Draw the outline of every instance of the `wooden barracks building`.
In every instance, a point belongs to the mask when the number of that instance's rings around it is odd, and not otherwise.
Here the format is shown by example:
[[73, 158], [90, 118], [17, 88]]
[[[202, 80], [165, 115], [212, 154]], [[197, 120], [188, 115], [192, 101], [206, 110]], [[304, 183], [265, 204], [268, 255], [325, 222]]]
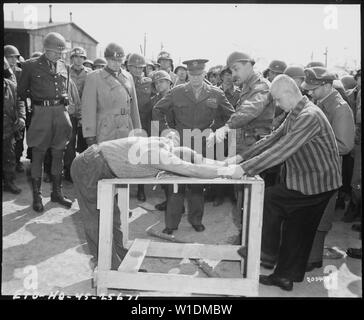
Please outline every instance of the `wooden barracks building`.
[[4, 21], [4, 45], [13, 45], [18, 48], [21, 55], [26, 59], [30, 58], [31, 54], [36, 51], [43, 51], [43, 47], [42, 43], [45, 36], [50, 32], [57, 32], [63, 35], [67, 42], [67, 48], [70, 49], [77, 46], [83, 47], [87, 52], [88, 59], [93, 60], [96, 58], [96, 49], [98, 42], [81, 28], [71, 21], [72, 22], [53, 22], [50, 14], [50, 18], [48, 22], [38, 22], [37, 25], [28, 26], [22, 21]]

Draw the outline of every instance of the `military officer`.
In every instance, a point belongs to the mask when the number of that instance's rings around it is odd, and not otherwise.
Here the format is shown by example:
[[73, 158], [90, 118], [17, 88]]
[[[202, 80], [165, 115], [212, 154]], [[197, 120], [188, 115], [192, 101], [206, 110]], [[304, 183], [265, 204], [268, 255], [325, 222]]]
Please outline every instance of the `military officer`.
[[177, 78], [173, 85], [174, 86], [188, 82], [188, 79], [187, 68], [185, 65], [181, 64], [174, 69], [174, 73], [176, 74]]
[[[127, 64], [129, 72], [132, 74], [135, 86], [139, 112], [142, 129], [146, 132], [147, 136], [151, 136], [152, 105], [151, 103], [152, 91], [152, 79], [148, 77], [143, 77], [143, 71], [146, 66], [145, 58], [141, 54], [133, 53], [129, 56]], [[137, 198], [140, 201], [144, 202], [146, 198], [144, 190], [144, 185], [138, 185]]]
[[145, 72], [144, 72], [146, 77], [152, 78], [152, 75], [155, 70], [155, 65], [151, 60], [147, 60], [146, 63]]
[[105, 59], [100, 57], [98, 58], [96, 58], [93, 63], [93, 70], [101, 69], [105, 67], [107, 63]]
[[84, 66], [92, 70], [93, 68], [93, 63], [90, 59], [86, 59], [83, 63]]
[[157, 61], [157, 62], [160, 66], [159, 70], [163, 70], [167, 72], [170, 76], [174, 84], [176, 82], [177, 78], [176, 74], [171, 71], [175, 68], [173, 68], [173, 60], [171, 57], [170, 53], [169, 53], [165, 51], [161, 51], [158, 56]]
[[15, 178], [15, 170], [16, 162], [14, 149], [15, 143], [14, 133], [25, 128], [25, 103], [17, 99], [16, 84], [9, 79], [12, 73], [12, 71], [7, 61], [4, 56], [4, 68], [3, 91], [3, 139], [2, 143], [3, 153], [3, 190], [15, 194], [19, 194], [22, 190], [16, 186], [14, 182]]
[[[152, 81], [153, 79], [153, 84], [155, 87], [157, 93], [152, 97], [151, 102], [152, 106], [155, 106], [157, 102], [163, 98], [170, 90], [172, 85], [172, 81], [170, 76], [165, 70], [154, 71]], [[167, 206], [167, 202], [166, 200], [162, 202], [155, 205], [155, 208], [160, 211], [165, 211]], [[173, 115], [169, 114], [167, 116], [167, 122], [169, 125], [169, 127], [173, 127], [172, 116]], [[162, 185], [162, 188], [164, 191], [167, 200], [168, 193], [168, 189], [166, 185]]]
[[[215, 135], [217, 143], [223, 141], [228, 131], [232, 129], [236, 129], [236, 153], [238, 154], [246, 150], [259, 140], [272, 132], [275, 107], [270, 91], [270, 82], [259, 73], [254, 70], [255, 60], [249, 55], [242, 52], [232, 52], [227, 59], [227, 66], [231, 69], [233, 78], [236, 84], [242, 87], [240, 98], [236, 108], [236, 112], [232, 114], [226, 125], [216, 131]], [[280, 167], [277, 166], [266, 170], [261, 175], [265, 182], [266, 187], [274, 185], [276, 182]], [[237, 222], [238, 229], [241, 225], [240, 220], [240, 216], [236, 216], [233, 220]], [[212, 138], [209, 143], [213, 142]], [[233, 242], [237, 241], [238, 237]]]
[[[19, 50], [14, 46], [10, 45], [4, 45], [4, 54], [11, 68], [16, 79], [16, 84], [18, 83], [21, 75], [22, 69], [18, 65], [18, 60], [20, 56]], [[16, 140], [15, 146], [16, 168], [16, 172], [24, 172], [24, 167], [20, 160], [22, 156], [24, 149], [24, 139], [25, 127], [21, 130], [16, 132], [15, 140]]]
[[220, 73], [223, 68], [223, 66], [218, 65], [218, 66], [211, 67], [207, 73], [207, 79], [211, 84], [216, 86], [220, 86], [221, 82], [220, 75]]
[[18, 93], [20, 98], [24, 101], [29, 97], [32, 101], [33, 107], [33, 113], [31, 122], [27, 136], [27, 145], [32, 148], [32, 156], [31, 171], [33, 194], [33, 209], [38, 212], [44, 211], [41, 195], [41, 180], [43, 159], [48, 148], [51, 148], [52, 154], [52, 166], [51, 170], [53, 186], [51, 196], [51, 201], [59, 203], [69, 208], [73, 205], [71, 201], [64, 197], [62, 190], [62, 175], [64, 151], [72, 133], [72, 127], [67, 108], [69, 104], [68, 88], [69, 84], [69, 75], [65, 63], [61, 58], [66, 48], [66, 42], [63, 36], [59, 33], [51, 32], [43, 39], [43, 44], [45, 52], [40, 57], [28, 60], [24, 64], [18, 87]]
[[[203, 131], [207, 129], [215, 130], [224, 125], [225, 121], [230, 117], [234, 110], [223, 93], [219, 88], [209, 85], [204, 82], [205, 72], [205, 65], [208, 60], [202, 59], [196, 59], [183, 62], [187, 67], [190, 82], [175, 87], [160, 100], [156, 104], [153, 109], [153, 119], [158, 120], [161, 132], [167, 129], [176, 129], [184, 146], [190, 146], [198, 152], [205, 154], [206, 150], [204, 140], [199, 142], [197, 138], [192, 137], [184, 139], [184, 135], [194, 129]], [[195, 230], [199, 232], [203, 231], [205, 228], [202, 222], [204, 208], [203, 189], [203, 185], [180, 185], [177, 193], [173, 193], [170, 185], [168, 192], [167, 207], [165, 215], [165, 221], [166, 227], [163, 232], [169, 234], [173, 233], [178, 227], [183, 210], [183, 206], [186, 190], [188, 189], [187, 195], [188, 207], [188, 220]], [[202, 145], [202, 150], [196, 150]], [[167, 118], [170, 113], [171, 121]]]
[[274, 60], [269, 64], [268, 71], [268, 79], [271, 83], [277, 75], [282, 74], [283, 74], [286, 68], [287, 68], [287, 64], [283, 61], [279, 60]]
[[121, 67], [125, 55], [122, 47], [115, 43], [110, 43], [106, 48], [104, 54], [107, 64], [103, 69], [99, 69], [92, 72], [87, 75], [83, 91], [81, 104], [82, 122], [82, 130], [88, 146], [104, 141], [127, 137], [131, 130], [141, 128], [140, 118], [139, 114], [135, 87], [133, 77]]
[[[73, 128], [73, 132], [72, 137], [70, 141], [67, 146], [65, 154], [64, 165], [64, 175], [66, 180], [71, 181], [70, 170], [71, 164], [76, 155], [76, 148], [78, 152], [83, 152], [87, 147], [86, 142], [82, 134], [82, 128], [81, 123], [79, 123], [81, 117], [80, 110], [80, 106], [76, 106], [76, 112], [71, 116], [71, 120]], [[72, 49], [70, 56], [72, 64], [70, 68], [70, 76], [77, 88], [78, 94], [81, 99], [83, 90], [85, 84], [86, 76], [93, 70], [83, 65], [87, 58], [87, 54], [84, 48], [80, 47], [76, 47]], [[77, 149], [76, 146], [76, 140], [77, 142]]]
[[[334, 132], [340, 157], [348, 155], [354, 146], [355, 127], [353, 114], [350, 107], [341, 96], [340, 93], [333, 88], [333, 82], [336, 78], [334, 74], [330, 72], [324, 67], [314, 67], [305, 69], [305, 81], [302, 85], [303, 88], [310, 91], [318, 107], [323, 111], [330, 123]], [[329, 200], [317, 230], [308, 265], [306, 270], [310, 271], [314, 268], [318, 268], [322, 267], [322, 263], [325, 238], [328, 232], [331, 228], [335, 210], [335, 200], [337, 196], [337, 191]]]

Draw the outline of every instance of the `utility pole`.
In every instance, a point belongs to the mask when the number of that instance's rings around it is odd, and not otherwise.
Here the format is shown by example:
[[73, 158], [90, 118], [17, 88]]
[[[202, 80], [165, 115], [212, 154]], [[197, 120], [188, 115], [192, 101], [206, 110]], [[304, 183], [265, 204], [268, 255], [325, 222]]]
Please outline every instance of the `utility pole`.
[[145, 58], [146, 56], [146, 40], [147, 42], [146, 37], [146, 33], [144, 33], [144, 47], [143, 54]]
[[53, 23], [52, 18], [52, 5], [49, 5], [49, 24]]
[[161, 50], [162, 52], [164, 47], [162, 41], [161, 43]]
[[327, 59], [328, 53], [328, 49], [326, 46], [324, 54], [325, 56], [325, 66], [327, 69]]
[[69, 13], [70, 17], [70, 21], [72, 24], [72, 12]]
[[312, 50], [311, 57], [311, 61], [313, 61], [314, 54]]

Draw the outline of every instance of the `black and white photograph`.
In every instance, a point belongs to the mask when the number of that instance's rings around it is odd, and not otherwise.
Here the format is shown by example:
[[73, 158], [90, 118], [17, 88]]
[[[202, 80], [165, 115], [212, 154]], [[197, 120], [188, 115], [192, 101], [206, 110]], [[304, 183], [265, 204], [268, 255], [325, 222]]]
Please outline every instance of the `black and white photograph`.
[[[2, 235], [1, 300], [133, 300], [134, 304], [124, 311], [128, 319], [141, 317], [177, 318], [186, 315], [237, 315], [236, 305], [224, 299], [271, 298], [362, 298], [361, 70], [361, 2], [334, 1], [321, 3], [3, 3], [3, 52]], [[162, 299], [189, 299], [189, 303], [163, 306]], [[159, 307], [143, 306], [143, 299], [161, 301]], [[209, 304], [197, 304], [200, 298], [216, 300]]]

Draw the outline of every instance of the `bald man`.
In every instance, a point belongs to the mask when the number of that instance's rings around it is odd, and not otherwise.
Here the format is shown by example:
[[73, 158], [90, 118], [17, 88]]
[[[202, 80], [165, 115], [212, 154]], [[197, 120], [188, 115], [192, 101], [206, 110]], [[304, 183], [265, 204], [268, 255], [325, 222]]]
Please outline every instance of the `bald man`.
[[[73, 180], [88, 245], [92, 256], [97, 262], [98, 248], [98, 241], [99, 211], [97, 207], [97, 185], [99, 180], [113, 178], [133, 178], [154, 177], [163, 170], [190, 177], [205, 178], [227, 177], [239, 179], [243, 174], [241, 167], [235, 165], [227, 166], [222, 162], [206, 159], [191, 149], [184, 147], [176, 147], [180, 144], [172, 133], [168, 138], [152, 137], [148, 138], [140, 137], [130, 137], [107, 141], [92, 145], [74, 159], [71, 168], [71, 175]], [[122, 245], [122, 233], [120, 227], [120, 215], [116, 204], [114, 210], [114, 232], [112, 251], [112, 269], [117, 270], [126, 252]]]
[[271, 93], [278, 106], [288, 113], [287, 119], [272, 134], [257, 142], [245, 152], [227, 160], [227, 163], [242, 162], [241, 166], [247, 174], [255, 175], [277, 164], [283, 164], [280, 184], [267, 188], [265, 192], [262, 235], [262, 248], [261, 257], [266, 266], [272, 268], [276, 265], [274, 272], [268, 276], [261, 276], [259, 280], [262, 284], [279, 287], [285, 290], [292, 290], [294, 282], [301, 282], [304, 276], [307, 263], [317, 227], [326, 206], [331, 196], [341, 185], [341, 169], [337, 144], [333, 130], [324, 113], [305, 96], [303, 96], [294, 80], [285, 75], [279, 75], [272, 82]]

